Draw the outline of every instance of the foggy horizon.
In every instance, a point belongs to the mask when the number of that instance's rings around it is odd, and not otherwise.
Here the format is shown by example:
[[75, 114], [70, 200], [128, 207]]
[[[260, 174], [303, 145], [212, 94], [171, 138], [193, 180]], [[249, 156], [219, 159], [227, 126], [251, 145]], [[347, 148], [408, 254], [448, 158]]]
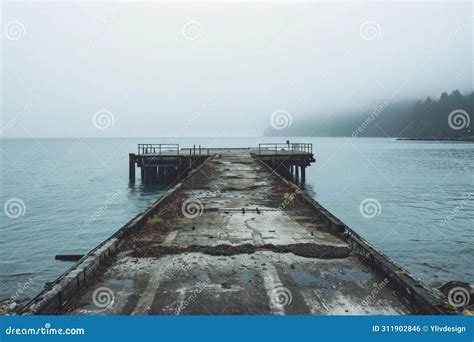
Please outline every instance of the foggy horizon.
[[293, 123], [310, 118], [360, 113], [385, 100], [396, 102], [423, 100], [428, 96], [435, 100], [444, 92], [450, 93], [457, 89], [464, 95], [472, 91], [472, 3], [413, 3], [225, 3], [192, 4], [176, 3], [17, 3], [2, 3], [3, 38], [2, 43], [2, 138], [157, 137], [261, 137], [274, 111], [290, 112]]
[[242, 1], [122, 0], [6, 0], [0, 4], [2, 27], [0, 43], [0, 208], [0, 339], [70, 337], [92, 341], [115, 340], [238, 341], [277, 342], [314, 340], [349, 341], [444, 341], [472, 339], [474, 307], [474, 73], [473, 46], [474, 2], [367, 0]]

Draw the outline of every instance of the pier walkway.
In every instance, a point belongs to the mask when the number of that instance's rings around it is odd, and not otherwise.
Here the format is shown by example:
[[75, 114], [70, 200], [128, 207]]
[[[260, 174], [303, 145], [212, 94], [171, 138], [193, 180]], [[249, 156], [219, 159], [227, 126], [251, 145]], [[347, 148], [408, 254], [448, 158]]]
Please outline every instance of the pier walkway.
[[369, 245], [363, 239], [311, 199], [297, 186], [272, 169], [271, 162], [262, 160], [254, 150], [236, 149], [213, 152], [177, 186], [151, 207], [86, 256], [28, 305], [24, 314], [55, 313], [86, 315], [293, 315], [378, 314], [442, 313], [442, 301], [440, 297]]

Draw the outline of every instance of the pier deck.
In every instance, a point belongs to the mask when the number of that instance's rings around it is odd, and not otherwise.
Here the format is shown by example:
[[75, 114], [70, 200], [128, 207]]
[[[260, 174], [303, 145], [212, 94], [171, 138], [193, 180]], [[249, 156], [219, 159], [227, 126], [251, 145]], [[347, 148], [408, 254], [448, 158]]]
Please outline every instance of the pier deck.
[[[296, 314], [301, 315], [442, 313], [443, 299], [376, 251], [354, 232], [308, 197], [299, 187], [283, 178], [250, 150], [222, 150], [218, 153], [211, 153], [209, 158], [164, 198], [124, 227], [121, 233], [111, 238], [88, 255], [29, 304], [24, 314], [51, 313], [62, 313], [82, 315], [199, 315], [256, 314], [263, 315]], [[86, 270], [93, 263], [95, 271]], [[106, 305], [101, 305], [101, 299], [107, 299]]]
[[305, 168], [315, 161], [312, 150], [312, 144], [306, 143], [288, 143], [284, 144], [274, 143], [261, 144], [257, 147], [239, 148], [206, 148], [194, 145], [192, 148], [182, 148], [177, 144], [139, 144], [137, 154], [129, 153], [129, 178], [130, 182], [135, 182], [135, 170], [137, 165], [141, 170], [141, 180], [145, 183], [169, 182], [183, 179], [188, 173], [192, 169], [198, 166], [211, 155], [216, 154], [226, 154], [240, 152], [256, 155], [264, 162], [271, 166], [279, 172], [289, 178], [293, 178], [301, 183], [305, 183]]
[[[382, 279], [360, 263], [351, 253], [347, 243], [328, 233], [314, 219], [309, 208], [299, 201], [293, 189], [271, 176], [265, 167], [256, 163], [248, 152], [235, 152], [211, 159], [184, 187], [175, 198], [160, 210], [161, 222], [145, 227], [123, 250], [99, 282], [89, 289], [77, 302], [72, 312], [78, 314], [283, 314], [390, 314], [405, 313], [409, 310], [392, 294], [390, 289], [384, 288], [377, 299], [364, 305], [365, 299]], [[92, 300], [94, 291], [101, 287], [109, 287], [115, 295], [114, 303], [105, 309], [96, 307]], [[181, 213], [181, 203], [190, 199], [187, 217]], [[284, 209], [280, 209], [285, 202], [285, 193], [289, 202]]]

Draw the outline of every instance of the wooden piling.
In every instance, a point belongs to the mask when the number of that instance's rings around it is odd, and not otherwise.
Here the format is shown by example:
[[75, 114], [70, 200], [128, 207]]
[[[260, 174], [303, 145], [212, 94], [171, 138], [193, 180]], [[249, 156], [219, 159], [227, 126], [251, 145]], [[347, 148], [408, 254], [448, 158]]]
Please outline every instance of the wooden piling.
[[158, 182], [162, 182], [163, 180], [163, 171], [164, 167], [162, 166], [158, 166], [157, 169], [157, 180]]
[[134, 153], [130, 153], [129, 156], [129, 181], [133, 183], [134, 181], [135, 183], [135, 155]]

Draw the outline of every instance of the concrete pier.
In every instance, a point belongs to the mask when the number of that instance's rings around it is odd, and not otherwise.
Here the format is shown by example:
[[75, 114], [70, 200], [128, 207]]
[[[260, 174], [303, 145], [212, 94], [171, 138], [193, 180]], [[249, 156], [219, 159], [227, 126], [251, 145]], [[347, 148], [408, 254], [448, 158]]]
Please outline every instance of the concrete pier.
[[138, 144], [138, 154], [133, 153], [129, 154], [129, 182], [134, 183], [136, 179], [135, 174], [136, 167], [139, 167], [141, 171], [141, 181], [144, 183], [171, 183], [180, 180], [186, 176], [190, 170], [200, 165], [209, 155], [209, 151], [203, 149], [199, 146], [187, 149], [180, 149], [178, 144]]
[[[304, 170], [314, 158], [311, 152], [289, 154], [288, 150], [250, 149], [210, 150], [209, 156], [182, 181], [144, 212], [133, 219], [119, 231], [82, 259], [27, 306], [23, 314], [58, 313], [80, 315], [289, 315], [408, 314], [413, 313], [436, 314], [456, 312], [447, 307], [442, 295], [424, 285], [371, 246], [361, 237], [313, 200], [289, 178], [297, 178], [298, 168], [304, 181]], [[98, 302], [98, 295], [102, 290], [110, 299], [106, 304]]]
[[[270, 166], [286, 178], [302, 184], [305, 182], [305, 168], [315, 161], [312, 151], [312, 144], [302, 143], [282, 144], [276, 143], [274, 144], [260, 144], [258, 147], [241, 149], [235, 148], [230, 149], [222, 148], [204, 148], [199, 145], [195, 145], [191, 148], [180, 148], [178, 144], [138, 144], [138, 154], [133, 153], [129, 154], [129, 180], [132, 184], [136, 180], [135, 175], [136, 166], [141, 169], [141, 181], [144, 183], [170, 183], [178, 181], [186, 176], [190, 170], [198, 166], [212, 154], [218, 154], [227, 151], [245, 151], [249, 154], [255, 154], [264, 162]], [[301, 181], [298, 175], [298, 168], [301, 168]]]

